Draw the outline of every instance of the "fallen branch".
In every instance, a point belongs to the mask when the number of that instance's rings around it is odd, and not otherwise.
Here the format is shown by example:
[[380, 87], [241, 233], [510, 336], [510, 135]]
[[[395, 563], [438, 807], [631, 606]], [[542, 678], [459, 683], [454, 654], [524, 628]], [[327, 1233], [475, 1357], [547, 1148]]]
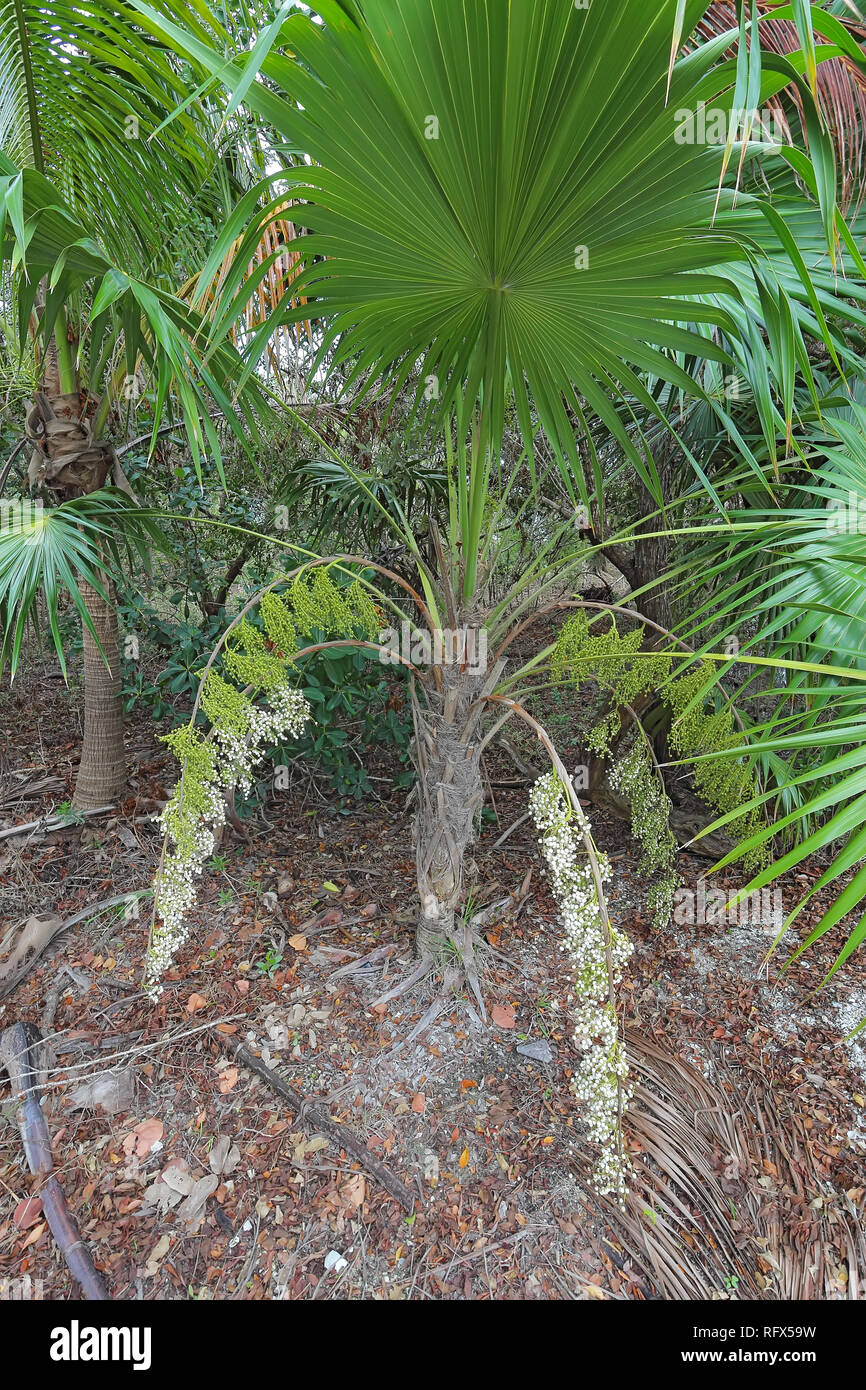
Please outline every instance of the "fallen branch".
[[277, 1074], [238, 1040], [213, 1030], [221, 1043], [242, 1064], [257, 1075], [296, 1111], [301, 1121], [322, 1132], [335, 1144], [353, 1155], [392, 1197], [410, 1213], [414, 1211], [415, 1198], [407, 1186], [370, 1153], [363, 1142], [348, 1129], [308, 1103], [303, 1095]]
[[0, 1059], [8, 1072], [13, 1092], [19, 1103], [17, 1116], [26, 1158], [32, 1173], [46, 1179], [38, 1191], [49, 1226], [70, 1271], [78, 1282], [86, 1299], [92, 1301], [107, 1301], [109, 1296], [101, 1278], [96, 1270], [88, 1247], [84, 1244], [61, 1187], [54, 1173], [50, 1139], [44, 1114], [34, 1091], [37, 1051], [42, 1036], [32, 1024], [19, 1022], [4, 1030], [0, 1038]]
[[51, 816], [6, 828], [0, 831], [0, 840], [20, 835], [32, 831], [36, 833], [46, 833], [54, 830], [67, 828], [75, 828], [80, 818], [104, 814], [116, 809], [116, 803], [88, 810], [75, 811], [72, 816]]

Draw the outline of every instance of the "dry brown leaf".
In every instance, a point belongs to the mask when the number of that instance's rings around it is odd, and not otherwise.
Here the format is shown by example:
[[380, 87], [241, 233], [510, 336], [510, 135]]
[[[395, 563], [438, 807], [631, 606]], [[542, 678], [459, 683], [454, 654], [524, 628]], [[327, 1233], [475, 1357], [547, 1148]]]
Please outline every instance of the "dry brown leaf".
[[144, 1269], [144, 1277], [152, 1278], [157, 1275], [161, 1262], [168, 1252], [170, 1245], [170, 1238], [169, 1234], [164, 1234], [151, 1251]]
[[232, 1090], [238, 1079], [239, 1073], [237, 1067], [229, 1067], [220, 1074], [218, 1085], [219, 1093], [225, 1094]]
[[358, 1209], [362, 1206], [366, 1198], [366, 1182], [362, 1173], [355, 1173], [340, 1187], [340, 1193], [346, 1204]]
[[493, 1005], [491, 1009], [491, 1016], [495, 1025], [504, 1030], [509, 1030], [514, 1028], [516, 1020], [516, 1016], [514, 1008], [509, 1005]]
[[230, 1174], [240, 1161], [241, 1155], [237, 1146], [233, 1144], [228, 1136], [219, 1136], [214, 1143], [209, 1156], [209, 1164], [213, 1172], [221, 1176]]
[[20, 1250], [24, 1250], [37, 1241], [47, 1228], [47, 1222], [43, 1221], [33, 1229], [20, 1246]]
[[148, 1156], [156, 1144], [160, 1142], [164, 1133], [164, 1127], [161, 1121], [155, 1118], [149, 1118], [136, 1125], [133, 1130], [124, 1136], [123, 1143], [123, 1150], [127, 1157], [134, 1155], [140, 1158], [144, 1158]]
[[40, 1219], [42, 1212], [42, 1202], [40, 1198], [35, 1196], [31, 1196], [22, 1199], [18, 1204], [13, 1215], [13, 1219], [15, 1226], [22, 1230], [28, 1229]]
[[204, 997], [197, 993], [192, 993], [189, 998], [186, 1005], [186, 1012], [193, 1014], [207, 1006], [207, 1001]]

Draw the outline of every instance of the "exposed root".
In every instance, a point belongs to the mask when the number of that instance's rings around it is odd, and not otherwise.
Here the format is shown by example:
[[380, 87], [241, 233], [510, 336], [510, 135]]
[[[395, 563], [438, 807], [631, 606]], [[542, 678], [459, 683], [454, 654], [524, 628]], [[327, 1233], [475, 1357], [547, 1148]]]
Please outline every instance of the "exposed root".
[[415, 968], [399, 983], [376, 999], [370, 1007], [375, 1008], [404, 995], [429, 977], [442, 972], [442, 984], [433, 1001], [408, 1036], [397, 1043], [387, 1055], [392, 1056], [411, 1043], [432, 1025], [445, 1008], [452, 1005], [457, 991], [465, 987], [470, 991], [478, 1010], [466, 997], [461, 1001], [480, 1027], [488, 1021], [479, 971], [478, 951], [492, 950], [484, 940], [473, 933], [471, 923], [465, 922], [458, 938], [449, 938], [448, 951], [437, 956], [427, 952]]
[[464, 926], [462, 947], [460, 952], [464, 975], [478, 1004], [483, 1022], [487, 1022], [487, 1015], [481, 990], [475, 958], [472, 928], [468, 921]]
[[[429, 977], [442, 973], [443, 981], [440, 991], [408, 1037], [393, 1047], [387, 1055], [392, 1056], [429, 1028], [445, 1007], [452, 1003], [456, 992], [465, 987], [478, 1009], [464, 996], [462, 1003], [478, 1026], [486, 1025], [488, 1017], [481, 980], [483, 956], [489, 953], [519, 971], [521, 967], [484, 939], [482, 933], [489, 924], [507, 912], [519, 912], [526, 899], [528, 888], [528, 875], [518, 898], [510, 895], [490, 904], [459, 924], [454, 934], [447, 937], [447, 946], [437, 951], [426, 949], [417, 965], [398, 983], [373, 1001], [369, 1008], [375, 1009], [405, 995]], [[342, 967], [347, 972], [351, 967]]]
[[413, 987], [418, 982], [435, 972], [437, 965], [435, 958], [429, 954], [424, 954], [417, 968], [413, 971], [400, 983], [374, 1000], [370, 1007], [374, 1009], [401, 996]]
[[460, 967], [454, 964], [446, 966], [442, 987], [436, 997], [406, 1038], [399, 1041], [388, 1053], [388, 1057], [393, 1057], [405, 1047], [409, 1046], [433, 1024], [442, 1012], [453, 1003], [453, 991], [463, 979], [463, 973]]

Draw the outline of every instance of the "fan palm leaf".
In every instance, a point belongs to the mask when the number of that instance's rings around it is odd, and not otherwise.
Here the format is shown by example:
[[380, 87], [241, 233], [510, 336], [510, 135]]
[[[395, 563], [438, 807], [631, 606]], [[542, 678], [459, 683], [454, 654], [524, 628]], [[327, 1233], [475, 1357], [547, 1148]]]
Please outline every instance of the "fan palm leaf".
[[106, 489], [49, 508], [27, 501], [3, 504], [0, 532], [0, 628], [4, 634], [0, 650], [0, 670], [8, 661], [13, 677], [18, 666], [23, 638], [29, 623], [36, 623], [40, 602], [44, 605], [51, 636], [61, 667], [66, 670], [59, 616], [61, 595], [66, 594], [98, 644], [98, 637], [81, 589], [86, 583], [105, 599], [106, 565], [112, 563], [118, 568], [125, 558], [147, 566], [150, 548], [167, 549], [167, 543], [157, 522], [116, 489]]
[[[675, 18], [689, 36], [708, 6], [700, 2], [618, 7], [614, 23], [598, 4], [585, 10], [553, 0], [486, 0], [460, 9], [448, 0], [385, 0], [372, 7], [321, 0], [319, 24], [306, 14], [289, 15], [244, 100], [310, 162], [288, 172], [294, 196], [304, 199], [306, 269], [298, 282], [327, 326], [324, 348], [352, 381], [382, 379], [398, 385], [419, 368], [422, 385], [441, 411], [463, 402], [464, 421], [480, 405], [485, 440], [498, 448], [509, 387], [528, 443], [534, 408], [561, 460], [572, 492], [588, 495], [576, 450], [573, 417], [591, 408], [617, 437], [651, 493], [661, 500], [654, 463], [634, 443], [610, 402], [625, 391], [650, 405], [643, 377], [652, 373], [693, 392], [696, 385], [675, 360], [677, 351], [728, 361], [727, 353], [695, 327], [699, 324], [738, 333], [728, 309], [711, 296], [741, 296], [733, 265], [766, 284], [774, 299], [788, 299], [765, 255], [734, 226], [713, 223], [734, 201], [732, 189], [719, 190], [725, 152], [681, 138], [682, 112], [711, 101], [729, 113], [743, 97], [744, 61], [726, 59], [727, 35], [669, 64]], [[235, 86], [249, 70], [242, 60], [227, 65], [224, 51], [172, 5], [171, 12], [134, 0], [146, 26], [175, 44], [206, 73]], [[763, 102], [794, 82], [808, 110], [812, 99], [796, 62], [769, 54], [764, 71], [749, 66], [747, 89]], [[812, 144], [825, 231], [835, 222], [832, 158], [816, 121]], [[238, 227], [233, 223], [215, 248], [208, 270], [212, 275]], [[763, 216], [776, 219], [766, 201], [754, 201]], [[821, 58], [842, 50], [825, 43]]]

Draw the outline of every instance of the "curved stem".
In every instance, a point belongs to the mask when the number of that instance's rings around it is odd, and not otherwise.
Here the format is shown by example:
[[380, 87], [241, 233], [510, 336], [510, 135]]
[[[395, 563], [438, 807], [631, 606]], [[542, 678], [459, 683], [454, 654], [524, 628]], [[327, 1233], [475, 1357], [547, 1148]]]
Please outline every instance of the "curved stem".
[[[494, 695], [481, 696], [477, 703], [486, 702], [505, 705], [533, 729], [545, 749], [563, 785], [564, 790], [574, 810], [588, 859], [598, 902], [604, 940], [608, 982], [608, 1002], [616, 1018], [616, 995], [610, 937], [610, 923], [597, 852], [581, 806], [566, 768], [546, 730], [521, 704], [507, 697]], [[620, 1159], [622, 1160], [622, 1122], [624, 1103], [621, 1079], [617, 1079], [618, 1114], [617, 1119], [617, 1141]]]
[[[430, 631], [433, 631], [429, 612], [423, 600], [409, 584], [394, 572], [361, 557], [349, 556], [328, 556], [307, 561], [288, 573], [280, 576], [253, 595], [226, 628], [213, 649], [203, 670], [190, 719], [191, 726], [198, 711], [205, 681], [229, 634], [260, 601], [263, 596], [277, 585], [291, 581], [305, 570], [328, 564], [342, 564], [356, 563], [372, 569], [396, 582], [413, 597], [421, 610]], [[413, 670], [417, 669], [408, 662], [402, 662]], [[367, 643], [379, 651], [385, 649]], [[334, 645], [348, 645], [345, 640]]]

